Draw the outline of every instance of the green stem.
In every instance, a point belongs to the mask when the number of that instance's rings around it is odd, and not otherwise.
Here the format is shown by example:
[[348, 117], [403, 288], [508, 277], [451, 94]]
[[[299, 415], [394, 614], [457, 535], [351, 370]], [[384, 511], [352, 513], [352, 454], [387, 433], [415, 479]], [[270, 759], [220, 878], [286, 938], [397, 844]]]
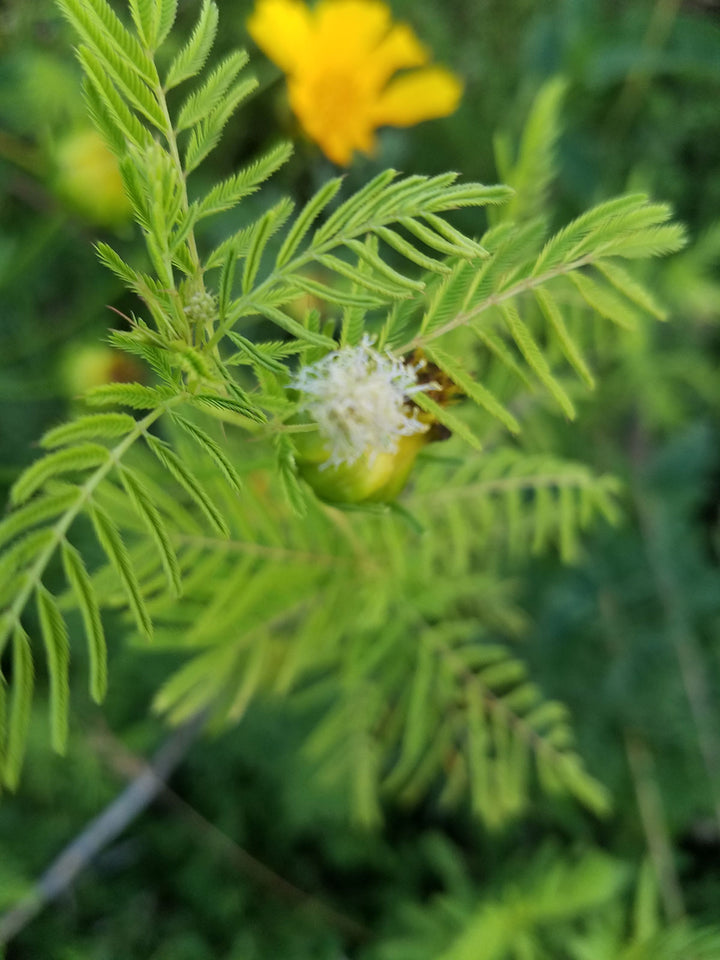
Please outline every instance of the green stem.
[[640, 817], [647, 841], [648, 851], [657, 880], [665, 912], [670, 922], [679, 922], [685, 915], [684, 897], [675, 865], [673, 851], [661, 792], [657, 780], [653, 755], [648, 747], [639, 737], [624, 728], [623, 734], [628, 762], [634, 785]]
[[[432, 341], [448, 332], [473, 320], [487, 310], [521, 294], [541, 287], [556, 277], [564, 275], [594, 262], [598, 258], [597, 254], [591, 254], [566, 264], [562, 265], [537, 276], [529, 277], [505, 290], [492, 295], [475, 308], [460, 313], [430, 335], [419, 335], [398, 349], [397, 353], [403, 354]], [[213, 349], [245, 311], [253, 310], [253, 301], [262, 300], [262, 294], [284, 279], [288, 275], [292, 275], [314, 259], [357, 235], [372, 229], [371, 225], [366, 224], [353, 231], [352, 236], [340, 238], [334, 237], [318, 247], [306, 251], [289, 262], [279, 271], [273, 273], [249, 294], [235, 301], [235, 307], [205, 346]]]
[[[189, 208], [189, 198], [187, 188], [187, 179], [179, 152], [176, 134], [168, 107], [165, 90], [162, 84], [156, 66], [153, 93], [164, 118], [165, 124], [163, 134], [168, 146], [169, 154], [176, 170], [181, 190], [181, 208], [183, 213], [187, 215]], [[203, 273], [193, 229], [188, 234], [186, 242], [195, 273], [193, 279], [202, 283], [202, 277]], [[188, 340], [192, 343], [195, 339], [194, 335], [195, 331], [190, 327], [176, 291], [173, 284], [178, 316], [188, 332]], [[168, 249], [169, 271], [172, 277], [172, 264], [167, 243], [167, 238], [164, 238], [165, 248]], [[147, 52], [154, 65], [154, 51]]]
[[683, 592], [675, 570], [671, 531], [665, 519], [665, 510], [659, 499], [655, 498], [636, 475], [632, 490], [639, 521], [641, 536], [663, 618], [663, 625], [675, 651], [686, 696], [695, 728], [700, 752], [710, 788], [715, 822], [720, 829], [720, 732], [708, 676], [705, 654], [690, 621]]
[[[187, 190], [187, 178], [180, 157], [175, 130], [170, 116], [164, 89], [158, 80], [158, 84], [154, 92], [164, 116], [167, 127], [164, 133], [169, 149], [170, 155], [177, 170], [182, 191], [182, 209], [185, 214], [189, 209], [189, 198]], [[193, 229], [188, 232], [187, 242], [191, 258], [196, 271], [196, 277], [203, 275]]]
[[515, 298], [523, 293], [531, 291], [543, 286], [553, 279], [570, 273], [592, 263], [599, 258], [596, 254], [591, 254], [538, 275], [529, 277], [509, 287], [490, 296], [477, 306], [469, 310], [460, 312], [451, 320], [434, 330], [429, 334], [417, 336], [398, 349], [397, 352], [403, 354], [433, 341], [447, 333], [474, 320], [487, 310]]
[[[646, 841], [648, 851], [666, 916], [672, 921], [680, 920], [685, 912], [683, 895], [676, 867], [663, 799], [655, 774], [655, 765], [652, 753], [638, 733], [631, 730], [627, 722], [622, 722], [622, 730], [629, 770], [633, 782], [639, 815]], [[627, 633], [620, 616], [621, 612], [616, 598], [609, 589], [600, 589], [597, 595], [597, 603], [607, 648], [613, 658], [626, 658]]]

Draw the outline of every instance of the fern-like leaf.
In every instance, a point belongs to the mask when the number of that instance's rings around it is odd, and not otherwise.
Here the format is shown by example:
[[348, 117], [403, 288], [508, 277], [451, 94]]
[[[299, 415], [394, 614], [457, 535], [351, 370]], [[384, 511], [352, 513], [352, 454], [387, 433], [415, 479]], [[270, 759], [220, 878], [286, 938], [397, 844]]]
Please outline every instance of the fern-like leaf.
[[248, 57], [246, 51], [236, 51], [229, 55], [208, 77], [199, 89], [188, 95], [179, 111], [175, 127], [178, 132], [185, 130], [192, 127], [217, 108], [233, 82], [241, 70], [247, 63]]
[[222, 534], [227, 536], [228, 530], [226, 522], [213, 501], [201, 484], [190, 470], [168, 444], [148, 434], [146, 438], [146, 442], [159, 461], [185, 490], [205, 515], [215, 530]]
[[24, 756], [30, 720], [34, 681], [34, 671], [29, 638], [19, 624], [15, 629], [13, 637], [13, 685], [10, 700], [6, 743], [4, 752], [3, 781], [8, 788], [13, 790], [17, 787]]
[[123, 586], [127, 600], [141, 634], [149, 640], [152, 636], [152, 626], [133, 567], [129, 559], [127, 549], [116, 526], [104, 510], [94, 505], [91, 511], [91, 519], [99, 542], [116, 572], [119, 579]]
[[67, 628], [54, 597], [43, 586], [38, 586], [36, 593], [37, 605], [40, 624], [48, 661], [50, 682], [50, 711], [51, 737], [54, 749], [63, 754], [67, 743], [69, 717], [69, 663], [70, 653]]
[[199, 73], [204, 66], [213, 44], [217, 30], [218, 20], [218, 12], [216, 4], [211, 0], [203, 0], [203, 5], [196, 25], [189, 40], [172, 61], [168, 70], [164, 86], [167, 91]]
[[68, 543], [63, 543], [62, 556], [64, 571], [82, 617], [90, 656], [90, 692], [94, 700], [99, 703], [103, 701], [107, 690], [107, 650], [99, 606], [91, 581], [80, 553]]
[[153, 540], [160, 554], [170, 590], [176, 596], [180, 595], [182, 589], [180, 567], [168, 532], [159, 511], [138, 475], [127, 467], [121, 467], [120, 472], [121, 480], [130, 500]]

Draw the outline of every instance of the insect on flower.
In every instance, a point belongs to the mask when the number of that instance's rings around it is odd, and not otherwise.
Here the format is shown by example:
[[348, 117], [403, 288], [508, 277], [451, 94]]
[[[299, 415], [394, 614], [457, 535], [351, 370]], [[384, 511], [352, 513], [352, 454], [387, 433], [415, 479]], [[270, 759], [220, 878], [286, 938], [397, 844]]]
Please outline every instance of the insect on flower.
[[405, 127], [453, 113], [462, 93], [462, 83], [451, 71], [439, 66], [428, 66], [430, 54], [407, 24], [392, 22], [390, 9], [380, 0], [320, 0], [312, 10], [302, 0], [258, 0], [255, 11], [248, 21], [249, 32], [260, 48], [287, 74], [290, 104], [307, 135], [315, 141], [329, 158], [342, 166], [350, 163], [354, 150], [373, 153], [376, 128], [386, 125]]

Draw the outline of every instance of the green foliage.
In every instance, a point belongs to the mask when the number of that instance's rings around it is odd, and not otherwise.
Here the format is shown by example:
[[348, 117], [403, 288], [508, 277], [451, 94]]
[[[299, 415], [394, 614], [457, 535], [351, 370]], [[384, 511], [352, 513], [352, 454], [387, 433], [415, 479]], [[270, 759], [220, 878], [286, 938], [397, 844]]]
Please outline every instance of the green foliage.
[[[622, 328], [663, 313], [649, 292], [616, 261], [673, 252], [684, 242], [666, 207], [634, 194], [599, 205], [552, 235], [541, 216], [558, 130], [563, 83], [541, 90], [514, 167], [506, 167], [514, 188], [459, 182], [456, 174], [399, 177], [389, 169], [339, 203], [340, 178], [322, 185], [288, 225], [293, 204], [283, 199], [206, 254], [200, 223], [238, 205], [288, 158], [284, 144], [191, 201], [186, 177], [211, 153], [234, 110], [256, 87], [242, 75], [246, 55], [232, 52], [216, 68], [205, 68], [217, 29], [218, 9], [204, 1], [196, 26], [161, 80], [153, 56], [174, 18], [174, 4], [136, 0], [130, 7], [135, 35], [102, 0], [60, 0], [60, 8], [84, 41], [79, 50], [92, 114], [116, 153], [156, 277], [138, 271], [103, 241], [98, 256], [144, 303], [148, 319], [130, 318], [130, 331], [113, 335], [115, 343], [145, 359], [157, 374], [158, 385], [108, 384], [87, 394], [89, 405], [150, 411], [142, 418], [115, 411], [84, 415], [45, 434], [47, 453], [17, 479], [10, 499], [17, 509], [4, 522], [4, 595], [14, 597], [2, 619], [2, 643], [14, 635], [13, 697], [4, 780], [15, 785], [31, 689], [21, 617], [35, 595], [51, 678], [53, 742], [61, 749], [67, 732], [67, 628], [61, 606], [43, 584], [56, 551], [61, 550], [69, 598], [81, 612], [90, 655], [90, 690], [98, 700], [104, 694], [106, 653], [100, 610], [121, 596], [140, 634], [150, 638], [156, 620], [162, 641], [201, 650], [160, 692], [157, 705], [178, 720], [205, 706], [235, 721], [261, 690], [324, 704], [325, 714], [310, 742], [310, 752], [350, 782], [356, 813], [368, 823], [378, 819], [381, 787], [416, 799], [445, 776], [444, 797], [470, 794], [474, 809], [493, 826], [526, 807], [530, 757], [546, 790], [567, 790], [599, 812], [608, 800], [575, 755], [564, 709], [546, 701], [501, 640], [516, 618], [501, 585], [486, 569], [489, 543], [501, 540], [514, 558], [557, 544], [565, 560], [578, 556], [578, 533], [599, 513], [614, 520], [614, 482], [575, 465], [499, 441], [494, 423], [517, 436], [523, 428], [517, 402], [535, 384], [572, 419], [577, 407], [555, 361], [559, 354], [590, 388], [595, 379], [564, 313], [583, 304]], [[469, 403], [458, 412], [421, 392], [416, 405], [478, 451], [489, 444], [491, 453], [471, 458], [458, 449], [462, 468], [428, 462], [406, 507], [427, 533], [419, 544], [400, 516], [341, 518], [314, 504], [297, 480], [292, 438], [296, 402], [285, 391], [296, 355], [335, 348], [332, 323], [321, 328], [314, 314], [293, 315], [294, 305], [303, 296], [344, 315], [342, 343], [358, 343], [367, 331], [398, 355], [421, 350]], [[212, 418], [274, 451], [282, 486], [258, 500], [256, 459], [242, 441], [212, 432]], [[446, 219], [454, 209], [506, 206], [479, 242]], [[86, 514], [110, 567], [91, 572], [69, 536]], [[280, 328], [286, 338], [279, 345], [242, 334], [260, 318]], [[224, 541], [197, 537], [178, 516], [197, 512]], [[199, 77], [172, 119], [166, 91]], [[169, 480], [183, 499], [181, 515], [161, 490]], [[458, 357], [472, 357], [489, 367], [483, 379]], [[482, 582], [487, 589], [486, 605], [467, 607]], [[347, 582], [355, 584], [356, 605], [342, 597]], [[239, 364], [251, 370], [254, 380], [235, 375]]]
[[[105, 459], [150, 411], [157, 453], [140, 434], [85, 500], [85, 483], [105, 462], [74, 472], [62, 456], [29, 475], [36, 492], [0, 519], [0, 609], [10, 608], [40, 552], [52, 547], [38, 589], [27, 594], [21, 624], [6, 633], [0, 686], [0, 743], [9, 787], [22, 792], [1, 805], [0, 902], [15, 904], [49, 860], [121, 787], [97, 759], [124, 771], [125, 756], [79, 688], [86, 675], [98, 700], [111, 680], [102, 715], [133, 750], [148, 754], [162, 734], [145, 709], [155, 690], [176, 694], [168, 713], [179, 718], [206, 703], [218, 729], [242, 714], [242, 723], [190, 753], [172, 786], [184, 800], [142, 820], [74, 886], [71, 909], [50, 909], [11, 944], [12, 957], [63, 960], [242, 958], [436, 957], [504, 948], [511, 957], [583, 960], [716, 957], [717, 933], [681, 916], [717, 920], [717, 572], [717, 230], [718, 32], [707, 5], [501, 2], [392, 3], [466, 80], [465, 103], [454, 118], [380, 136], [378, 158], [353, 165], [340, 187], [306, 146], [280, 171], [290, 147], [266, 139], [289, 130], [272, 73], [259, 66], [260, 87], [188, 184], [188, 201], [151, 101], [191, 34], [202, 4], [179, 4], [176, 32], [174, 0], [112, 5], [130, 29], [83, 46], [87, 104], [122, 165], [149, 254], [120, 230], [96, 246], [110, 273], [92, 262], [86, 231], [58, 208], [41, 162], [53, 133], [83, 122], [83, 107], [60, 25], [43, 4], [8, 0], [2, 22], [0, 185], [7, 226], [1, 246], [0, 483], [17, 482], [31, 436], [47, 435], [41, 456], [74, 449]], [[424, 405], [455, 437], [422, 450], [401, 503], [343, 512], [320, 503], [296, 470], [304, 430], [285, 385], [300, 367], [369, 333], [399, 354], [411, 344], [451, 385], [446, 406], [427, 395]], [[320, 253], [314, 235], [386, 163], [410, 173], [456, 170], [491, 180], [491, 144], [513, 196], [483, 209], [402, 214], [365, 236], [330, 232]], [[110, 341], [152, 371], [142, 383], [103, 386], [61, 426], [57, 345], [100, 330], [106, 302], [123, 315]], [[246, 76], [229, 34], [252, 5], [243, 0], [220, 25], [221, 55], [167, 97], [179, 159], [199, 125]], [[68, 756], [61, 761], [47, 751], [42, 588], [65, 622], [71, 649], [72, 708]], [[672, 241], [662, 209], [639, 199], [657, 190], [679, 208], [695, 240], [661, 268], [595, 248], [594, 224], [612, 219], [626, 250]], [[151, 648], [140, 635], [126, 587], [92, 531], [92, 508], [105, 513], [119, 533], [156, 638]], [[592, 796], [612, 795], [614, 813], [601, 821], [577, 808], [569, 779], [557, 795], [557, 770], [578, 752], [604, 789], [578, 769]], [[117, 63], [134, 31], [161, 79]], [[652, 853], [633, 892], [617, 859], [593, 853], [592, 842], [628, 862]], [[56, 617], [47, 626], [61, 662], [53, 709], [62, 736], [62, 634]], [[453, 329], [478, 274], [477, 299], [505, 297]], [[543, 746], [524, 743], [528, 719], [546, 710]], [[288, 879], [310, 895], [297, 909], [282, 898]], [[384, 821], [373, 832], [345, 821], [348, 798], [361, 822]], [[92, 2], [84, 17], [96, 32], [108, 10]], [[80, 507], [58, 543], [53, 525]], [[269, 882], [245, 851], [284, 878]], [[376, 197], [402, 180], [380, 175]], [[549, 835], [558, 849], [536, 857]], [[566, 80], [539, 83], [559, 67]], [[163, 464], [168, 449], [179, 480]]]
[[[627, 490], [554, 414], [595, 427], [600, 414], [614, 415], [623, 391], [661, 372], [655, 414], [671, 418], [681, 363], [648, 357], [654, 320], [667, 319], [654, 275], [642, 282], [632, 261], [676, 251], [685, 241], [667, 206], [634, 191], [597, 205], [560, 228], [547, 211], [566, 81], [541, 87], [514, 158], [509, 137], [495, 141], [504, 187], [462, 183], [455, 174], [400, 176], [390, 169], [354, 192], [338, 177], [313, 185], [298, 208], [262, 184], [287, 161], [291, 147], [282, 142], [225, 178], [193, 173], [215, 150], [235, 108], [257, 89], [240, 50], [209, 60], [218, 22], [216, 5], [206, 1], [185, 43], [174, 38], [155, 59], [175, 20], [176, 4], [167, 0], [129, 0], [131, 30], [103, 0], [61, 0], [62, 10], [84, 42], [78, 51], [90, 113], [117, 156], [148, 256], [123, 252], [122, 239], [97, 243], [99, 258], [142, 304], [111, 341], [153, 370], [152, 383], [107, 384], [86, 394], [88, 408], [42, 435], [43, 457], [13, 481], [12, 509], [0, 523], [0, 648], [4, 647], [0, 746], [3, 782], [16, 790], [32, 722], [33, 677], [44, 648], [49, 679], [52, 741], [62, 751], [69, 731], [69, 656], [86, 660], [93, 700], [106, 696], [109, 624], [153, 644], [160, 657], [183, 663], [161, 682], [154, 704], [175, 723], [206, 709], [218, 729], [267, 708], [286, 711], [318, 791], [340, 791], [361, 825], [377, 825], [391, 804], [471, 812], [499, 845], [507, 824], [542, 803], [575, 816], [568, 795], [596, 815], [609, 813], [610, 794], [581, 761], [567, 710], [554, 696], [571, 700], [586, 747], [585, 704], [517, 640], [529, 630], [511, 574], [556, 552], [568, 563], [592, 563], [586, 545], [600, 519], [616, 523]], [[358, 948], [358, 956], [423, 960], [503, 957], [632, 960], [716, 956], [717, 934], [686, 923], [662, 926], [648, 869], [628, 918], [626, 868], [605, 855], [548, 855], [509, 881], [458, 888], [422, 907], [410, 856], [402, 921], [382, 945]], [[296, 440], [306, 428], [288, 385], [298, 368], [337, 348], [361, 343], [365, 334], [409, 363], [428, 362], [447, 383], [448, 402], [420, 392], [415, 405], [454, 434], [448, 445], [423, 450], [401, 505], [344, 511], [322, 504], [298, 475]], [[594, 774], [605, 769], [602, 752], [581, 750]], [[689, 252], [676, 260], [690, 277], [703, 267]], [[477, 206], [488, 212], [489, 229], [478, 223]], [[600, 392], [594, 413], [589, 391]]]
[[430, 909], [409, 908], [403, 918], [407, 933], [401, 937], [392, 937], [371, 953], [372, 959], [427, 960], [431, 957], [453, 960], [507, 960], [518, 956], [554, 960], [643, 960], [654, 956], [663, 960], [711, 960], [720, 948], [720, 932], [713, 928], [701, 928], [685, 922], [665, 926], [658, 917], [657, 891], [647, 863], [639, 877], [631, 921], [623, 904], [628, 883], [628, 867], [598, 851], [589, 851], [571, 861], [546, 849], [529, 864], [521, 882], [508, 883], [479, 904], [473, 902], [473, 891], [467, 877], [452, 877], [454, 889], [436, 897]]
[[[356, 526], [353, 540], [338, 539], [335, 523], [303, 503], [305, 514], [281, 513], [273, 520], [248, 481], [241, 496], [225, 506], [232, 529], [229, 541], [202, 539], [189, 532], [182, 539], [181, 566], [192, 565], [193, 575], [180, 604], [155, 596], [149, 609], [159, 626], [154, 643], [198, 650], [196, 656], [161, 689], [156, 704], [178, 722], [205, 705], [219, 717], [237, 719], [260, 691], [286, 697], [294, 689], [299, 704], [324, 702], [328, 713], [307, 746], [329, 777], [350, 784], [358, 817], [371, 822], [377, 818], [380, 789], [417, 801], [449, 768], [453, 772], [444, 790], [448, 802], [469, 790], [476, 808], [489, 824], [499, 824], [526, 805], [531, 760], [547, 790], [571, 790], [593, 809], [606, 810], [608, 800], [597, 783], [587, 776], [574, 751], [564, 708], [544, 701], [519, 660], [496, 639], [497, 631], [515, 633], [519, 623], [504, 587], [472, 567], [481, 529], [488, 540], [506, 533], [494, 515], [494, 504], [542, 488], [550, 494], [541, 504], [520, 509], [511, 536], [521, 538], [527, 522], [551, 537], [564, 509], [551, 488], [582, 489], [591, 478], [564, 464], [541, 464], [524, 476], [502, 476], [500, 464], [478, 464], [455, 479], [445, 498], [434, 495], [435, 483], [406, 501], [428, 529], [445, 514], [451, 537], [439, 542], [419, 537], [391, 515]], [[461, 520], [466, 497], [480, 504], [472, 541]], [[384, 623], [392, 623], [379, 644], [373, 639]], [[350, 580], [354, 584], [352, 601], [343, 587]], [[154, 570], [144, 570], [149, 582], [157, 583]], [[455, 607], [464, 612], [461, 620], [449, 613]]]
[[516, 194], [504, 209], [499, 211], [497, 219], [516, 221], [540, 215], [547, 209], [546, 196], [555, 175], [555, 147], [560, 134], [561, 110], [567, 86], [566, 79], [556, 78], [544, 86], [535, 100], [526, 121], [515, 164], [510, 157], [512, 147], [508, 133], [497, 134], [494, 141], [496, 166], [501, 177], [516, 187]]

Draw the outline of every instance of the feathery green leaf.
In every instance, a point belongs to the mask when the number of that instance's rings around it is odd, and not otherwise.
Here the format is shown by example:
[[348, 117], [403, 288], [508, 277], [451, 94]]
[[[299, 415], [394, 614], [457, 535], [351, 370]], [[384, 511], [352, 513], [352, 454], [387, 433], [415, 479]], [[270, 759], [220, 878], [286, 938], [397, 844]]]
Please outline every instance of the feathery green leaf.
[[22, 627], [17, 625], [13, 637], [13, 680], [9, 706], [8, 726], [2, 779], [9, 789], [13, 790], [17, 787], [24, 757], [30, 721], [34, 682], [34, 672], [30, 641]]
[[109, 456], [107, 447], [92, 443], [84, 443], [51, 453], [34, 462], [20, 477], [12, 487], [9, 501], [14, 505], [19, 505], [27, 500], [51, 478], [67, 473], [81, 472], [105, 463]]
[[543, 352], [527, 326], [521, 319], [515, 307], [511, 304], [506, 303], [502, 305], [502, 312], [510, 332], [521, 353], [538, 378], [548, 390], [558, 403], [567, 417], [571, 420], [575, 418], [575, 408], [569, 397], [552, 373]]
[[60, 753], [65, 753], [68, 735], [69, 715], [69, 670], [70, 650], [66, 624], [54, 598], [42, 585], [38, 585], [36, 592], [37, 605], [40, 624], [47, 657], [50, 686], [50, 708], [51, 738], [54, 749]]
[[15, 510], [0, 522], [0, 546], [11, 541], [34, 526], [41, 524], [73, 507], [78, 500], [80, 494], [77, 488], [73, 487], [66, 490], [61, 490], [56, 493], [50, 492], [32, 500], [25, 506]]
[[151, 388], [138, 383], [110, 383], [93, 388], [84, 397], [85, 402], [92, 406], [125, 406], [135, 409], [153, 410], [162, 406], [175, 395], [174, 391], [165, 387]]
[[125, 596], [141, 633], [147, 640], [152, 638], [152, 626], [127, 549], [116, 526], [107, 514], [97, 504], [93, 504], [90, 513], [98, 540], [118, 576], [123, 588]]
[[298, 214], [281, 247], [276, 259], [276, 267], [281, 267], [291, 259], [299, 247], [312, 224], [336, 195], [342, 183], [342, 178], [338, 177], [330, 180], [319, 189]]
[[593, 389], [595, 385], [595, 380], [565, 324], [559, 307], [547, 288], [535, 290], [535, 296], [544, 316], [554, 333], [566, 358], [589, 388]]
[[257, 87], [257, 81], [253, 76], [240, 80], [227, 92], [216, 106], [192, 129], [185, 153], [184, 162], [184, 169], [187, 174], [196, 169], [199, 165], [218, 144], [224, 127], [241, 102], [247, 98]]
[[151, 51], [155, 49], [157, 42], [160, 23], [161, 3], [156, 0], [129, 0], [131, 15], [139, 36], [146, 47]]
[[223, 536], [229, 536], [227, 524], [224, 518], [208, 493], [189, 469], [167, 443], [156, 438], [150, 434], [146, 434], [145, 438], [149, 447], [161, 463], [173, 477], [186, 491], [208, 519], [215, 530]]
[[198, 446], [217, 466], [233, 490], [237, 493], [243, 493], [243, 483], [240, 476], [229, 457], [224, 452], [221, 446], [199, 427], [175, 413], [173, 419], [194, 441]]
[[170, 590], [177, 596], [181, 594], [182, 588], [180, 567], [172, 544], [170, 535], [158, 510], [138, 474], [124, 465], [120, 470], [120, 477], [124, 488], [132, 504], [153, 540], [159, 552]]
[[190, 93], [180, 108], [175, 126], [176, 131], [180, 132], [193, 126], [213, 111], [220, 103], [241, 69], [247, 64], [248, 58], [246, 51], [234, 51], [219, 64], [206, 79], [200, 88]]
[[80, 553], [65, 541], [62, 546], [62, 558], [65, 574], [82, 617], [90, 659], [90, 690], [92, 698], [98, 703], [104, 700], [107, 688], [107, 650], [99, 607], [93, 586]]
[[218, 9], [213, 0], [203, 0], [203, 4], [198, 21], [189, 39], [173, 60], [168, 70], [164, 86], [167, 91], [199, 73], [205, 64], [215, 39], [218, 23]]
[[94, 415], [84, 416], [49, 430], [41, 437], [40, 445], [49, 449], [60, 447], [86, 440], [101, 438], [112, 438], [123, 436], [135, 427], [136, 421], [132, 416], [120, 413], [107, 413]]
[[491, 392], [471, 376], [463, 367], [461, 362], [436, 346], [425, 350], [429, 359], [437, 365], [467, 396], [484, 409], [492, 416], [504, 424], [511, 433], [516, 434], [520, 432], [520, 424], [508, 409], [503, 406]]

